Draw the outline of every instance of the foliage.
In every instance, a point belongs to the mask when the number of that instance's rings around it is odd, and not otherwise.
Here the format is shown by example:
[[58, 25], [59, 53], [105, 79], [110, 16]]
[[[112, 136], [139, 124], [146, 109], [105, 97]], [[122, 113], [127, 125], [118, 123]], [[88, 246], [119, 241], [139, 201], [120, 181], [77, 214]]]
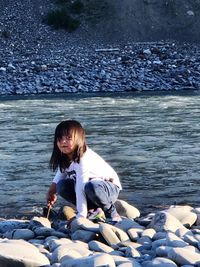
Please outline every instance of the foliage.
[[79, 27], [80, 23], [79, 16], [83, 11], [84, 10], [84, 6], [81, 0], [55, 0], [55, 2], [58, 6], [59, 7], [55, 10], [51, 11], [50, 10], [44, 19], [44, 22], [53, 27], [56, 29], [62, 28], [68, 31], [69, 32], [71, 32], [75, 30]]
[[70, 6], [70, 9], [72, 13], [79, 14], [81, 14], [83, 11], [84, 7], [83, 3], [79, 0], [74, 1]]
[[80, 22], [76, 19], [73, 18], [68, 12], [66, 8], [63, 7], [56, 10], [50, 11], [45, 18], [45, 22], [49, 25], [54, 27], [56, 29], [62, 28], [68, 31], [69, 32], [71, 32], [77, 29], [80, 24]]
[[6, 39], [10, 38], [11, 34], [8, 30], [3, 30], [1, 33], [2, 37]]

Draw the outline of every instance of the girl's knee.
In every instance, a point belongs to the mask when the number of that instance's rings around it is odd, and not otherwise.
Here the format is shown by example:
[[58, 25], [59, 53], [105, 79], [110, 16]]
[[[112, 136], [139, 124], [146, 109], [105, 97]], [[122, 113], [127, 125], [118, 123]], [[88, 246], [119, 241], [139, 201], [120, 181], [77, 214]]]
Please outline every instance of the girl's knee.
[[94, 192], [94, 186], [92, 182], [90, 181], [86, 183], [84, 188], [86, 196], [87, 195], [89, 195]]

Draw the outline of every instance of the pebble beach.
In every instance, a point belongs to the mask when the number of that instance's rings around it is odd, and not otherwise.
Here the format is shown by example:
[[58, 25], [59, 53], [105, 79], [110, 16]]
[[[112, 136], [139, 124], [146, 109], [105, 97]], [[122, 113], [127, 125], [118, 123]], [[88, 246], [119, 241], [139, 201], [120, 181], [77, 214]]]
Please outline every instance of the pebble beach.
[[122, 267], [127, 267], [131, 266], [136, 267], [151, 267], [155, 266], [160, 267], [174, 267], [179, 266], [183, 267], [200, 266], [200, 208], [193, 208], [190, 206], [172, 206], [166, 209], [150, 213], [145, 216], [141, 216], [140, 211], [123, 200], [117, 200], [116, 205], [118, 212], [122, 217], [122, 221], [113, 225], [102, 222], [97, 223], [85, 218], [74, 219], [68, 228], [67, 221], [76, 213], [72, 206], [65, 206], [63, 209], [65, 218], [47, 218], [43, 216], [35, 216], [29, 219], [0, 219], [0, 266], [19, 267], [17, 266], [36, 267], [74, 267], [78, 266], [85, 267], [98, 267], [102, 266], [113, 267], [117, 266]]

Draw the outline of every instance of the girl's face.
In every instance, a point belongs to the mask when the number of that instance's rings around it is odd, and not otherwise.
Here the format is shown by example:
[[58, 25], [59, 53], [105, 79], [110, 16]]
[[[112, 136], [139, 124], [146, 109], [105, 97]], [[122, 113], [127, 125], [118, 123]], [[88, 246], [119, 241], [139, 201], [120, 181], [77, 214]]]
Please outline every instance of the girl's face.
[[57, 145], [59, 149], [62, 153], [67, 155], [67, 156], [71, 158], [73, 156], [74, 146], [74, 142], [72, 136], [68, 135], [64, 135], [66, 136], [62, 136], [61, 138], [57, 139]]

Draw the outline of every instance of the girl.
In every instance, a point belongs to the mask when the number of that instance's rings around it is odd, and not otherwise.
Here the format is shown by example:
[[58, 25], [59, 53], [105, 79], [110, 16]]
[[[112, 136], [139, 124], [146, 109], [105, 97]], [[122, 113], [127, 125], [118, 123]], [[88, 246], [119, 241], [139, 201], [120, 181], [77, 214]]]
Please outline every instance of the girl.
[[117, 212], [114, 204], [118, 197], [119, 193], [122, 188], [118, 175], [108, 163], [86, 145], [85, 132], [83, 128], [79, 122], [74, 120], [66, 120], [57, 125], [55, 131], [53, 152], [52, 153], [50, 161], [50, 166], [54, 171], [57, 170], [56, 174], [50, 187], [47, 194], [47, 198], [48, 206], [52, 206], [56, 201], [57, 197], [56, 194], [58, 194], [68, 201], [76, 205], [77, 213], [76, 218], [83, 217], [87, 218], [88, 210], [100, 207], [104, 212], [107, 219], [113, 223], [121, 220], [121, 218]]

